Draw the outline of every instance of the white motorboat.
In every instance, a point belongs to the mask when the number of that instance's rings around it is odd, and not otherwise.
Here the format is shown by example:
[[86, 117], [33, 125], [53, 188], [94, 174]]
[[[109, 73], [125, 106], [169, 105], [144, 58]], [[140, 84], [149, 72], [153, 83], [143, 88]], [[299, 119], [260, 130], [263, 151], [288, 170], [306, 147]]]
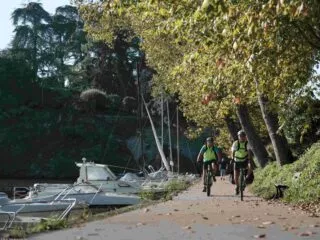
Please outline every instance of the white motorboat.
[[44, 217], [55, 215], [60, 219], [64, 218], [77, 204], [77, 208], [83, 208], [84, 204], [78, 205], [76, 199], [67, 198], [59, 200], [55, 199], [52, 201], [44, 201], [34, 202], [26, 199], [24, 200], [12, 200], [8, 198], [7, 194], [3, 193], [0, 193], [0, 212], [8, 212], [16, 214], [14, 215], [31, 216], [46, 216]]
[[101, 187], [102, 186], [98, 187], [93, 184], [87, 183], [78, 183], [71, 186], [67, 186], [66, 188], [62, 190], [57, 186], [53, 187], [46, 187], [42, 188], [41, 185], [36, 186], [33, 190], [30, 191], [28, 196], [21, 200], [16, 201], [24, 201], [28, 200], [34, 202], [53, 201], [57, 201], [67, 199], [75, 199], [79, 203], [83, 203], [88, 204], [89, 207], [95, 207], [99, 206], [103, 207], [116, 206], [125, 206], [137, 204], [140, 202], [140, 198], [136, 195], [129, 195], [107, 192], [103, 191]]

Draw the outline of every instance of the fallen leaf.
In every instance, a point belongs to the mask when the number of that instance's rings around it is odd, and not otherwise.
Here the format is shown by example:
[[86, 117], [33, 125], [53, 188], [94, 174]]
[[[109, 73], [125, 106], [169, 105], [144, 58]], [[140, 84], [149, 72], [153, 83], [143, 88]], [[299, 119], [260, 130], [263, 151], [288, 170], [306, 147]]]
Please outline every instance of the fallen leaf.
[[184, 227], [182, 228], [184, 229], [191, 229], [191, 226], [186, 226]]
[[76, 240], [87, 240], [87, 239], [81, 236], [76, 236]]
[[298, 229], [298, 227], [292, 226], [290, 226], [289, 229], [292, 230]]
[[88, 233], [88, 236], [99, 236], [99, 234], [97, 233]]
[[311, 235], [313, 235], [308, 232], [303, 232], [298, 234], [300, 235], [298, 236], [303, 237], [307, 237]]
[[310, 225], [311, 228], [316, 228], [320, 227], [320, 225], [316, 224]]
[[275, 223], [271, 221], [267, 221], [262, 223], [264, 225], [270, 225]]
[[262, 225], [258, 225], [257, 227], [263, 229], [267, 228], [266, 227]]
[[140, 222], [135, 225], [137, 226], [142, 226], [146, 224], [144, 223]]
[[266, 236], [266, 234], [257, 234], [259, 235], [254, 235], [254, 238], [259, 239], [267, 237]]

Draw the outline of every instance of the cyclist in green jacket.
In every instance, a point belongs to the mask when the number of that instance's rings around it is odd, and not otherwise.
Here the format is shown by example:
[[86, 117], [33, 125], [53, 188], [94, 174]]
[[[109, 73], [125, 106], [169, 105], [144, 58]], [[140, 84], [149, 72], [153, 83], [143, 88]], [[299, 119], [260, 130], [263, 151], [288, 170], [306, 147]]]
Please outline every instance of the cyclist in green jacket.
[[242, 168], [248, 169], [247, 176], [251, 174], [252, 170], [252, 168], [250, 162], [252, 160], [252, 156], [251, 151], [248, 145], [248, 142], [246, 137], [246, 133], [242, 130], [241, 129], [238, 133], [238, 140], [233, 143], [232, 148], [232, 154], [234, 162], [234, 180], [236, 185], [236, 189], [235, 192], [237, 196], [239, 193], [239, 169]]
[[205, 171], [208, 167], [209, 165], [211, 172], [213, 169], [213, 181], [216, 181], [215, 176], [216, 173], [218, 169], [218, 162], [220, 162], [221, 158], [221, 152], [218, 147], [215, 146], [213, 137], [208, 137], [206, 140], [206, 144], [202, 146], [199, 153], [197, 158], [197, 162], [201, 162], [203, 159], [203, 179], [204, 187], [203, 192], [206, 192], [206, 188], [205, 175]]

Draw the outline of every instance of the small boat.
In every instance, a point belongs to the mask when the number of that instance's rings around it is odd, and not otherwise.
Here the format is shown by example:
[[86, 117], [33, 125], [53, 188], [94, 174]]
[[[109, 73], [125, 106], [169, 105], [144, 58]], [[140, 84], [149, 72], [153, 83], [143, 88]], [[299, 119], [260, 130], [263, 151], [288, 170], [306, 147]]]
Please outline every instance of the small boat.
[[12, 200], [8, 198], [7, 194], [3, 193], [0, 193], [0, 211], [13, 213], [20, 216], [30, 216], [37, 217], [35, 216], [44, 217], [51, 216], [55, 215], [58, 219], [62, 219], [68, 215], [70, 211], [76, 207], [82, 209], [84, 206], [84, 204], [77, 204], [76, 199], [69, 198], [61, 199], [55, 199], [51, 201], [44, 201], [34, 202], [26, 199], [26, 200], [21, 199], [19, 200]]
[[56, 201], [68, 199], [75, 199], [77, 203], [84, 203], [91, 207], [116, 207], [132, 205], [140, 203], [140, 198], [136, 195], [132, 195], [120, 194], [108, 192], [103, 191], [101, 187], [102, 186], [98, 187], [93, 184], [89, 183], [78, 183], [73, 185], [69, 186], [62, 190], [60, 188], [48, 186], [43, 188], [39, 185], [37, 185], [41, 188], [37, 187], [30, 191], [28, 196], [20, 200], [21, 201], [43, 202]]

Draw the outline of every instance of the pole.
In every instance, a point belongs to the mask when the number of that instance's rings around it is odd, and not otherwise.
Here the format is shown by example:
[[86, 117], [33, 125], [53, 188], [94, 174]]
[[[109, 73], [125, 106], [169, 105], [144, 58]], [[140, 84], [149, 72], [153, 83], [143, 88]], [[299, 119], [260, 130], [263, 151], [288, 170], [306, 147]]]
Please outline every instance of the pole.
[[161, 145], [163, 150], [164, 138], [163, 140], [164, 134], [164, 108], [163, 103], [164, 105], [163, 98], [163, 92], [161, 92]]
[[[162, 150], [163, 152], [164, 138], [164, 105], [163, 96], [163, 92], [161, 92], [161, 144]], [[161, 167], [163, 167], [163, 163], [161, 160]]]
[[141, 60], [137, 60], [136, 65], [137, 77], [137, 81], [138, 99], [138, 121], [140, 136], [140, 148], [141, 154], [142, 168], [145, 169], [144, 153], [143, 144], [143, 138], [142, 121], [142, 107], [141, 94], [142, 96], [141, 87], [140, 78], [140, 74], [139, 61]]
[[160, 154], [161, 160], [162, 160], [167, 171], [170, 171], [170, 166], [166, 159], [165, 155], [162, 149], [161, 150], [161, 145], [156, 131], [150, 114], [149, 110], [148, 110], [146, 102], [145, 102], [143, 97], [142, 96], [142, 100], [146, 110], [147, 115], [149, 119], [153, 133], [156, 143], [158, 150]]
[[176, 119], [177, 123], [177, 164], [178, 166], [177, 165], [178, 170], [177, 170], [179, 175], [180, 171], [180, 155], [179, 140], [179, 108], [177, 104], [176, 110], [177, 114], [176, 113], [177, 121]]
[[172, 167], [172, 172], [173, 170], [173, 164], [172, 149], [171, 136], [170, 121], [169, 103], [167, 99], [166, 106], [167, 104], [167, 108], [168, 124], [168, 129], [169, 141], [169, 145], [170, 159], [170, 163], [172, 164], [170, 164]]

